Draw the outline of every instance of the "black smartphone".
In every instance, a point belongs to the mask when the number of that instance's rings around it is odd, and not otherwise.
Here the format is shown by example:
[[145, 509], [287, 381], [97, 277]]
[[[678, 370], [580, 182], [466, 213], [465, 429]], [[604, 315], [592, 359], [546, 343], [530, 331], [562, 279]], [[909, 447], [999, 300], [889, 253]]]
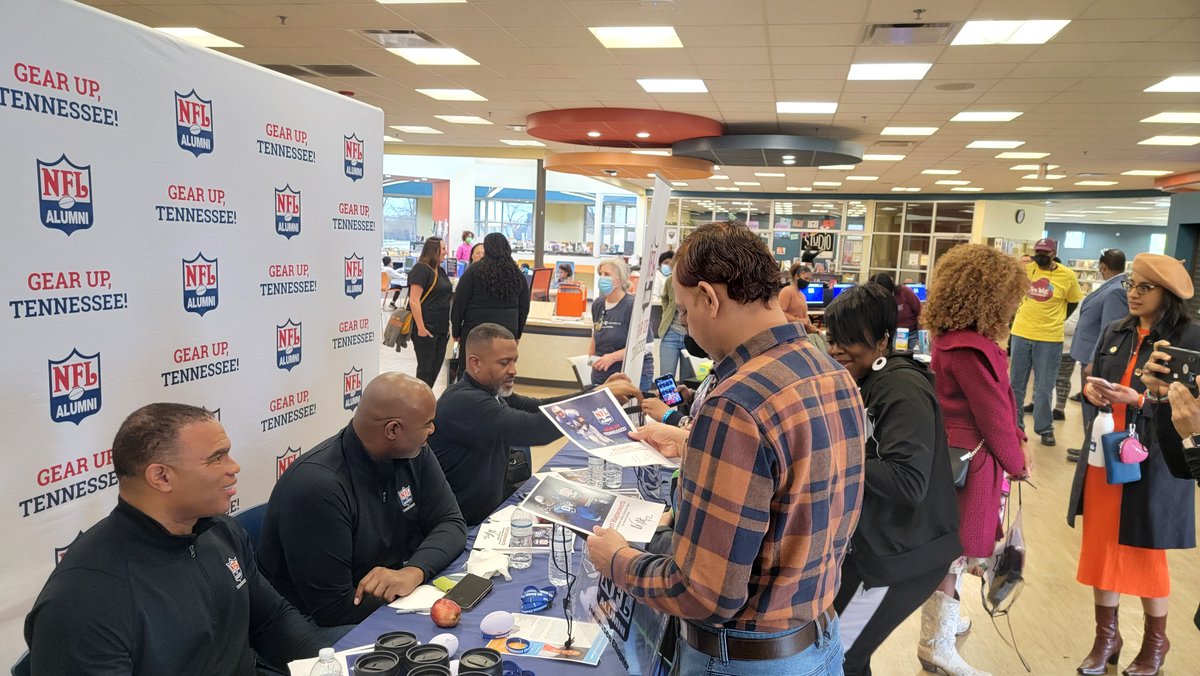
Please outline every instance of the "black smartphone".
[[668, 406], [675, 406], [682, 402], [682, 396], [679, 392], [673, 375], [668, 374], [663, 376], [656, 378], [654, 382], [659, 394], [659, 398]]
[[1164, 364], [1171, 370], [1164, 380], [1179, 382], [1189, 388], [1194, 395], [1198, 391], [1197, 377], [1200, 373], [1200, 352], [1171, 346], [1162, 347], [1161, 351], [1170, 355], [1172, 359]]
[[488, 579], [468, 573], [446, 593], [444, 598], [454, 601], [465, 611], [473, 609], [480, 601], [490, 593], [493, 587], [493, 582]]

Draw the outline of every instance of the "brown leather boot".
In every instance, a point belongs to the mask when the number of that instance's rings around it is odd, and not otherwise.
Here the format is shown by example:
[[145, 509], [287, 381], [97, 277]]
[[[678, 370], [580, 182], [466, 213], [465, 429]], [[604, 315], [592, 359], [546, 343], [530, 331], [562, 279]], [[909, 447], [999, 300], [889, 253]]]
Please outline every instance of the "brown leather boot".
[[1077, 669], [1077, 673], [1089, 675], [1099, 675], [1107, 673], [1107, 665], [1118, 663], [1120, 653], [1123, 646], [1123, 640], [1119, 632], [1118, 623], [1118, 607], [1095, 605], [1096, 636], [1091, 651]]
[[1156, 676], [1165, 660], [1165, 656], [1171, 647], [1166, 635], [1167, 616], [1155, 617], [1147, 615], [1145, 619], [1145, 627], [1142, 645], [1140, 650], [1134, 661], [1122, 672], [1126, 676]]

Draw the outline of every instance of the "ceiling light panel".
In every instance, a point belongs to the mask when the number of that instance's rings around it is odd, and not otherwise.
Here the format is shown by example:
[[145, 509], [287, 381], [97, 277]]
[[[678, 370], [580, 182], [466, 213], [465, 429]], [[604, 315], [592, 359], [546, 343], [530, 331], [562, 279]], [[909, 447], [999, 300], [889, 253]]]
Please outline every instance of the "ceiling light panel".
[[859, 175], [857, 176], [847, 176], [845, 180], [854, 181], [876, 181], [880, 177], [876, 176]]
[[851, 171], [855, 169], [857, 165], [823, 165], [818, 167], [819, 170], [842, 171]]
[[814, 186], [821, 187], [838, 187], [842, 185], [842, 182], [830, 181], [815, 181], [811, 184]]
[[1082, 186], [1109, 186], [1116, 185], [1119, 183], [1116, 181], [1108, 181], [1088, 180], [1083, 181], [1075, 182], [1075, 185]]
[[517, 139], [501, 139], [500, 142], [511, 146], [536, 147], [545, 147], [545, 144], [535, 140]]
[[1027, 20], [1025, 21], [967, 21], [951, 43], [952, 46], [975, 45], [1001, 45], [1044, 44], [1071, 22], [1067, 20]]
[[1200, 112], [1164, 112], [1142, 119], [1141, 122], [1146, 123], [1162, 123], [1185, 124], [1200, 124]]
[[776, 112], [780, 114], [831, 114], [836, 112], [838, 106], [837, 102], [816, 102], [794, 101], [778, 101], [776, 104]]
[[1018, 191], [1031, 192], [1046, 192], [1054, 190], [1052, 187], [1044, 186], [1021, 186], [1015, 189]]
[[478, 62], [454, 48], [389, 48], [388, 51], [393, 53], [416, 65], [479, 65]]
[[994, 156], [998, 159], [1040, 159], [1049, 155], [1051, 153], [1039, 152], [1004, 152]]
[[1149, 138], [1139, 142], [1138, 145], [1189, 146], [1200, 144], [1200, 136], [1181, 136], [1162, 135]]
[[404, 133], [417, 134], [443, 134], [443, 132], [427, 126], [409, 125], [392, 125], [391, 128]]
[[963, 180], [939, 180], [934, 183], [937, 185], [968, 185], [971, 181]]
[[487, 101], [488, 99], [469, 89], [416, 89], [417, 92], [434, 99], [444, 101]]
[[965, 147], [973, 149], [1012, 149], [1024, 145], [1025, 141], [995, 140], [975, 140]]
[[1166, 170], [1130, 170], [1122, 173], [1122, 175], [1129, 176], [1142, 176], [1157, 177], [1171, 174], [1173, 172]]
[[848, 80], [921, 80], [933, 64], [929, 63], [862, 63], [851, 65]]
[[1142, 91], [1149, 92], [1200, 93], [1200, 76], [1173, 76], [1165, 79], [1154, 85], [1153, 85]]
[[863, 155], [863, 161], [900, 161], [905, 159], [906, 155], [900, 154], [868, 154]]
[[733, 185], [740, 186], [760, 186], [761, 184], [760, 182], [744, 181], [735, 181]]
[[[1033, 164], [1021, 164], [1010, 167], [1010, 170], [1019, 171], [1038, 171], [1041, 169], [1041, 165]], [[1047, 171], [1059, 168], [1059, 165], [1047, 164], [1046, 167]]]
[[670, 156], [672, 151], [666, 150], [631, 150], [631, 154], [643, 155], [652, 156]]
[[682, 48], [683, 46], [674, 28], [670, 26], [636, 26], [634, 27], [589, 27], [589, 31], [597, 38], [604, 47], [611, 49], [645, 49]]
[[963, 111], [951, 118], [950, 122], [1008, 122], [1023, 114], [1020, 112], [1008, 112], [998, 111], [994, 112], [976, 111]]
[[933, 134], [938, 131], [939, 127], [886, 127], [882, 130], [881, 135], [888, 136], [928, 136]]
[[708, 89], [702, 79], [643, 79], [637, 79], [638, 84], [648, 93], [707, 93]]
[[943, 169], [926, 169], [921, 172], [922, 174], [929, 175], [957, 175], [961, 173], [961, 170]]
[[1067, 177], [1065, 174], [1048, 174], [1041, 176], [1035, 173], [1022, 176], [1021, 178], [1025, 180], [1059, 180]]
[[435, 115], [434, 117], [450, 123], [458, 124], [481, 125], [492, 125], [492, 122], [481, 117], [468, 115]]
[[155, 29], [163, 33], [170, 35], [199, 46], [210, 48], [241, 48], [243, 45], [214, 34], [196, 27], [160, 27]]
[[961, 186], [952, 188], [949, 190], [956, 192], [980, 192], [984, 189], [980, 187], [965, 187]]

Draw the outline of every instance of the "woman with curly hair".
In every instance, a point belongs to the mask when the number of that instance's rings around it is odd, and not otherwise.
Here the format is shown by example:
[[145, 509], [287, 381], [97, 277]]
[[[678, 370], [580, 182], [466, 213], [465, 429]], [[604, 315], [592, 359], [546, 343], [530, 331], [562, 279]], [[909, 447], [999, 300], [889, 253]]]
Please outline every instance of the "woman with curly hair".
[[[451, 330], [455, 341], [464, 341], [472, 329], [484, 323], [495, 323], [507, 329], [519, 340], [522, 334], [530, 308], [530, 297], [525, 279], [512, 256], [509, 242], [502, 233], [490, 233], [483, 239], [483, 258], [467, 267], [458, 282], [451, 312]], [[465, 363], [465, 359], [460, 359], [460, 364]]]
[[957, 585], [960, 574], [977, 567], [977, 560], [991, 556], [1001, 533], [1000, 504], [1006, 478], [1025, 479], [1034, 463], [1025, 435], [1017, 426], [1017, 407], [1009, 381], [1006, 354], [1001, 345], [1028, 286], [1027, 276], [1017, 261], [990, 247], [966, 243], [950, 250], [937, 261], [922, 319], [933, 338], [932, 370], [937, 374], [936, 393], [942, 412], [951, 455], [962, 456], [972, 452], [965, 486], [958, 491], [959, 533], [964, 555], [951, 566], [950, 572], [923, 608], [918, 656], [924, 670], [958, 676], [978, 676], [987, 674], [968, 665], [957, 652], [955, 636], [968, 630], [970, 625], [960, 620]]

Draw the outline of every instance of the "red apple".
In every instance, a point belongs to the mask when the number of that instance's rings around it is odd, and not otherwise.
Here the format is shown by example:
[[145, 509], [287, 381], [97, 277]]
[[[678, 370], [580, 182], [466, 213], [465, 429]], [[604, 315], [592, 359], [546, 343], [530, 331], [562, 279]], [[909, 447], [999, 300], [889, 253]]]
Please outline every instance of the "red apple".
[[461, 607], [452, 600], [443, 598], [436, 601], [431, 608], [431, 616], [434, 622], [438, 627], [447, 628], [455, 627], [459, 622], [462, 611]]

